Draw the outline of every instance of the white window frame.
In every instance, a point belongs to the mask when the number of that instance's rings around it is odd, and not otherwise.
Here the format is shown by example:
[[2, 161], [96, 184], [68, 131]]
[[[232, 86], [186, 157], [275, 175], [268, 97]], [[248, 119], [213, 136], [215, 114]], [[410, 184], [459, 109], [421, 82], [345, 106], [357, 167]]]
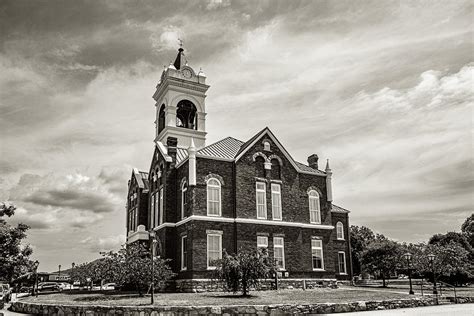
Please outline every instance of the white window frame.
[[[339, 251], [338, 254], [338, 271], [340, 275], [347, 275], [347, 269], [346, 260], [346, 256], [344, 251]], [[343, 262], [344, 270], [345, 271], [341, 272], [340, 266], [341, 268], [340, 255], [341, 253], [343, 256]]]
[[164, 190], [162, 186], [159, 191], [159, 225], [163, 224], [164, 216]]
[[150, 223], [150, 227], [152, 227], [152, 228], [156, 226], [155, 219], [155, 194], [152, 194], [151, 197], [151, 204], [150, 208], [151, 210]]
[[[311, 241], [311, 264], [313, 271], [324, 271], [325, 266], [324, 263], [324, 258], [323, 243], [321, 239], [312, 238]], [[314, 264], [313, 259], [313, 250], [320, 250], [321, 256], [321, 268], [315, 268], [313, 264]], [[316, 246], [313, 242], [319, 242], [320, 246]]]
[[[277, 183], [271, 183], [272, 206], [272, 219], [281, 221], [282, 219], [282, 208], [281, 189], [281, 185]], [[278, 201], [278, 205], [275, 204], [274, 194], [278, 195], [279, 197], [277, 203]], [[279, 217], [275, 215], [276, 211], [276, 206], [278, 207], [279, 211]], [[277, 191], [273, 189], [277, 187], [278, 187], [278, 191]]]
[[[181, 185], [181, 219], [184, 219], [185, 217], [185, 202], [184, 204], [185, 197], [187, 193], [188, 188], [187, 186], [187, 182], [185, 181], [183, 181]], [[187, 201], [187, 198], [186, 199]]]
[[[207, 185], [206, 189], [207, 193], [207, 216], [214, 216], [218, 217], [222, 216], [222, 212], [221, 193], [221, 183], [218, 179], [214, 178], [211, 178], [207, 180]], [[210, 201], [210, 188], [214, 189], [218, 188], [218, 201]], [[212, 203], [218, 202], [218, 214], [211, 214], [210, 211], [210, 202], [214, 202]], [[210, 184], [211, 180], [217, 181], [218, 184]]]
[[336, 225], [336, 238], [339, 240], [344, 240], [344, 226], [342, 222], [338, 221]]
[[187, 270], [187, 261], [188, 254], [187, 239], [187, 235], [185, 235], [181, 237], [181, 271], [183, 271]]
[[[285, 258], [284, 241], [284, 237], [273, 237], [273, 238], [274, 258], [276, 263], [276, 260], [275, 255], [277, 247], [282, 249], [282, 265], [281, 267], [277, 267], [278, 270], [285, 270]], [[281, 240], [281, 245], [279, 241], [278, 243], [277, 240]]]
[[155, 206], [154, 221], [155, 227], [160, 225], [161, 223], [158, 221], [160, 220], [159, 217], [159, 193], [157, 192], [155, 192], [154, 197], [155, 200], [154, 205], [155, 203], [154, 208]]
[[263, 142], [264, 147], [264, 151], [271, 151], [271, 147], [270, 142], [266, 141]]
[[268, 237], [266, 236], [261, 236], [257, 235], [257, 250], [264, 248], [268, 250]]
[[[319, 194], [316, 190], [312, 190], [308, 192], [308, 203], [310, 215], [310, 223], [315, 224], [321, 224], [321, 217], [320, 202], [320, 198]], [[316, 209], [312, 209], [312, 201], [315, 200], [316, 202]], [[316, 221], [311, 219], [313, 218], [312, 213], [316, 213]]]
[[210, 251], [210, 237], [218, 237], [219, 242], [218, 245], [218, 252], [219, 254], [218, 259], [222, 259], [222, 234], [212, 233], [208, 233], [207, 236], [207, 269], [209, 270], [213, 270], [217, 268], [217, 266], [210, 265], [210, 261], [209, 263], [210, 257], [209, 255]]
[[[256, 184], [255, 189], [256, 187], [256, 203], [257, 219], [267, 219], [267, 214], [266, 188], [266, 183], [261, 181], [257, 181]], [[259, 192], [261, 195], [263, 192], [263, 210], [265, 215], [263, 216], [259, 216], [259, 205], [262, 205], [258, 203], [258, 196]], [[258, 189], [258, 185], [260, 184], [263, 185], [264, 188], [262, 189]]]

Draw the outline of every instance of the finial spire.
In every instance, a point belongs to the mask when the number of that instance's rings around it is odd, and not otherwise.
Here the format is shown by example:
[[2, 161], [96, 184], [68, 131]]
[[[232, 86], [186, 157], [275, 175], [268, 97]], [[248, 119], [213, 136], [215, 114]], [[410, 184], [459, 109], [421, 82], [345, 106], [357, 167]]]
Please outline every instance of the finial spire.
[[173, 64], [176, 69], [178, 70], [182, 68], [182, 66], [186, 65], [187, 63], [183, 51], [184, 53], [183, 44], [183, 40], [179, 39], [178, 39], [180, 48], [178, 50], [178, 54]]
[[327, 161], [325, 169], [327, 172], [328, 170], [331, 171], [331, 169], [329, 165], [329, 159], [327, 159]]

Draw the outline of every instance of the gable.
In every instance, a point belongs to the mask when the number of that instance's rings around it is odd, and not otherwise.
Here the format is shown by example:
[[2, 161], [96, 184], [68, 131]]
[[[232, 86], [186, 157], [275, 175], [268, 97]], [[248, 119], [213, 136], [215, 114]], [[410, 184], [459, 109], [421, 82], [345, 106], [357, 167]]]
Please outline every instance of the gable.
[[326, 176], [326, 173], [320, 170], [315, 169], [295, 161], [279, 141], [271, 131], [268, 127], [267, 127], [258, 133], [248, 141], [242, 145], [235, 159], [236, 163], [240, 159], [253, 147], [259, 142], [263, 142], [265, 137], [267, 137], [271, 140], [273, 144], [277, 146], [284, 156], [294, 168], [297, 172], [311, 174], [322, 176]]

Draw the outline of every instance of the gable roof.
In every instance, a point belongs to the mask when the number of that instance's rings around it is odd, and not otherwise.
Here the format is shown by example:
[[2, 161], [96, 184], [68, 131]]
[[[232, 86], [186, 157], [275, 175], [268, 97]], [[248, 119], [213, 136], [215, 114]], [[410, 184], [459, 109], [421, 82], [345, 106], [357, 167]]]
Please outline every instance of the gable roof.
[[[322, 176], [326, 176], [325, 172], [308, 166], [293, 159], [273, 134], [267, 126], [247, 141], [243, 142], [232, 137], [227, 137], [212, 144], [197, 150], [196, 157], [206, 158], [218, 160], [231, 161], [238, 161], [246, 151], [256, 143], [263, 135], [268, 134], [273, 141], [281, 150], [286, 157], [298, 172]], [[176, 160], [176, 167], [178, 167], [188, 159], [188, 151], [184, 148], [177, 147]], [[160, 151], [167, 161], [171, 161], [167, 148], [163, 143], [157, 141], [157, 146]]]
[[350, 213], [350, 211], [334, 204], [332, 204], [332, 210], [331, 210], [332, 212], [345, 213]]
[[137, 168], [133, 168], [132, 175], [132, 177], [135, 177], [137, 183], [139, 188], [146, 190], [150, 189], [149, 188], [148, 173], [143, 171], [139, 171]]
[[280, 149], [287, 159], [294, 167], [297, 171], [301, 173], [305, 173], [314, 174], [322, 176], [326, 176], [326, 173], [320, 170], [312, 168], [301, 163], [295, 161], [278, 140], [268, 127], [266, 127], [259, 132], [243, 145], [239, 151], [239, 152], [235, 158], [237, 162], [249, 148], [250, 149], [263, 135], [267, 134]]

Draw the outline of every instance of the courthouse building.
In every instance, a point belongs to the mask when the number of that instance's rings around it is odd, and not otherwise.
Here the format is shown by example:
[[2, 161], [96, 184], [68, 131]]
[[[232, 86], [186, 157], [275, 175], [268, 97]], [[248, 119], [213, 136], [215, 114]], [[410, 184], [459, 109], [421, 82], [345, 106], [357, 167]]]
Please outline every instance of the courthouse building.
[[331, 177], [332, 173], [327, 162], [323, 171], [315, 153], [308, 156], [307, 165], [294, 160], [270, 129], [266, 127], [245, 142], [228, 136], [215, 143], [206, 146], [206, 93], [210, 86], [206, 84], [206, 77], [202, 71], [197, 72], [187, 64], [183, 49], [180, 47], [176, 60], [163, 71], [153, 96], [156, 108], [156, 132], [154, 151], [149, 170], [145, 172], [134, 169], [130, 178], [127, 202], [127, 244], [149, 240], [149, 231], [154, 230], [158, 239], [157, 250], [162, 257], [171, 259], [172, 268], [177, 274], [175, 282], [177, 290], [188, 290], [209, 280], [215, 267], [215, 260], [221, 258], [224, 250], [233, 254], [242, 249], [267, 248], [269, 255], [274, 258], [281, 273], [282, 281], [298, 282], [304, 279], [314, 283], [333, 280], [349, 280], [351, 276], [348, 211], [333, 204]]

